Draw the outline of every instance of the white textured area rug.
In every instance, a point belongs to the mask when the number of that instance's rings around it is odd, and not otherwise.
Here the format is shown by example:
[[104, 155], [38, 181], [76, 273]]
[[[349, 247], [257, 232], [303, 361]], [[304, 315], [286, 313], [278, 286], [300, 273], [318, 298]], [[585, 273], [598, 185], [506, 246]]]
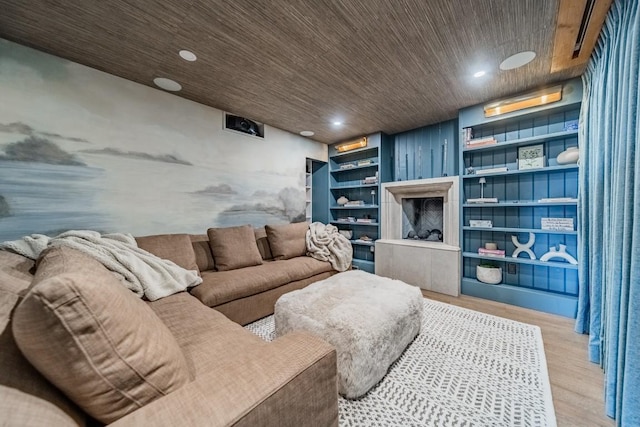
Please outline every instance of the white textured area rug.
[[[556, 422], [540, 327], [485, 314], [439, 302], [425, 299], [421, 332], [389, 370], [386, 376], [364, 396], [357, 400], [339, 399], [339, 425], [345, 426], [556, 426]], [[246, 326], [249, 330], [268, 341], [275, 339], [273, 315]]]

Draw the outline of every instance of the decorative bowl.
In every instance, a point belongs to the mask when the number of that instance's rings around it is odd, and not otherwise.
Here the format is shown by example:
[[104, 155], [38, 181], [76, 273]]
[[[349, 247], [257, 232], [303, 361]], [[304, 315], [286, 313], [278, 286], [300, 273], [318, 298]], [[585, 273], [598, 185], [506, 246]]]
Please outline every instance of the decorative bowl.
[[478, 281], [489, 284], [497, 284], [501, 283], [502, 279], [502, 268], [498, 267], [487, 267], [479, 265], [476, 268], [476, 277]]

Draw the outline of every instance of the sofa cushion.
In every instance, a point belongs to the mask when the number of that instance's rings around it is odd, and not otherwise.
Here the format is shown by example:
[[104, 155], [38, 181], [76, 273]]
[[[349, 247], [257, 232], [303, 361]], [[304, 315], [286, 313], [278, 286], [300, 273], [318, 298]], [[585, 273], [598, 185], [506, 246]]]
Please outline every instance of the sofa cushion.
[[136, 242], [140, 248], [155, 255], [160, 258], [169, 260], [173, 262], [177, 265], [185, 269], [199, 271], [196, 261], [196, 256], [192, 245], [191, 240], [187, 234], [164, 234], [162, 235], [156, 235], [136, 237]]
[[265, 228], [263, 227], [259, 227], [254, 230], [255, 237], [258, 248], [263, 260], [272, 260], [273, 258], [269, 244]]
[[222, 314], [206, 306], [193, 296], [186, 292], [182, 292], [159, 300], [147, 303], [172, 333], [184, 353], [191, 373], [196, 378], [224, 361], [236, 360], [239, 355], [251, 353], [255, 349], [268, 345], [265, 341], [230, 320]]
[[272, 254], [274, 259], [289, 259], [295, 257], [306, 255], [306, 233], [309, 228], [308, 223], [302, 222], [283, 225], [266, 225], [265, 228]]
[[13, 321], [13, 331], [17, 344], [29, 361], [47, 378], [89, 414], [101, 422], [109, 423], [146, 404], [181, 387], [190, 381], [189, 371], [183, 354], [171, 333], [149, 307], [121, 284], [118, 279], [101, 264], [88, 256], [72, 249], [61, 247], [46, 250], [39, 264], [33, 286], [15, 311]]
[[325, 272], [333, 270], [328, 262], [319, 261], [313, 258], [304, 256], [287, 260], [271, 261], [258, 266], [254, 266], [232, 271], [202, 272], [203, 283], [192, 289], [191, 293], [207, 306], [212, 307], [234, 300], [263, 292], [297, 280], [301, 280]]
[[67, 426], [85, 426], [85, 415], [68, 398], [41, 375], [24, 357], [15, 342], [11, 327], [12, 323], [11, 318], [14, 308], [25, 294], [33, 279], [30, 270], [34, 267], [35, 262], [20, 255], [0, 250], [0, 411], [3, 426], [39, 426], [44, 425]]
[[209, 238], [209, 244], [211, 248], [215, 262], [216, 269], [220, 271], [227, 271], [262, 264], [262, 258], [258, 249], [253, 228], [249, 225], [221, 228], [212, 228], [208, 229], [207, 234]]
[[201, 234], [199, 235], [189, 235], [195, 255], [196, 259], [196, 263], [200, 271], [206, 271], [215, 269], [215, 264], [213, 256], [209, 244], [209, 240], [207, 234]]
[[302, 256], [283, 261], [279, 261], [278, 264], [281, 264], [287, 271], [289, 275], [289, 282], [305, 279], [321, 273], [334, 271], [329, 262], [322, 261], [306, 256]]

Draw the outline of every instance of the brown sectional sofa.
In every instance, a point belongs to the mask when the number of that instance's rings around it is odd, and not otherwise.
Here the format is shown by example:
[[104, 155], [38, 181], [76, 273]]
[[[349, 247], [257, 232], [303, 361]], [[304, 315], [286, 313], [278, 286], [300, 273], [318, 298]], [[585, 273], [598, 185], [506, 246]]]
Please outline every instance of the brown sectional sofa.
[[[48, 249], [36, 262], [10, 252], [0, 251], [0, 418], [4, 425], [36, 426], [129, 425], [278, 426], [337, 425], [336, 351], [322, 340], [306, 333], [292, 333], [268, 343], [239, 326], [273, 313], [274, 302], [282, 294], [334, 274], [329, 265], [300, 254], [300, 225], [249, 229], [260, 258], [250, 257], [254, 265], [218, 271], [216, 260], [224, 260], [224, 250], [209, 241], [209, 235], [224, 239], [227, 230], [221, 229], [208, 235], [162, 235], [136, 238], [140, 247], [186, 268], [197, 268], [203, 279], [202, 285], [153, 302], [143, 301], [117, 283], [117, 279], [100, 264], [80, 252], [65, 248]], [[248, 245], [236, 236], [227, 245], [233, 251]], [[235, 232], [248, 236], [246, 227]], [[274, 255], [270, 242], [276, 242]]]
[[[240, 324], [245, 325], [273, 313], [275, 302], [283, 294], [306, 286], [312, 283], [326, 278], [336, 273], [328, 262], [319, 261], [305, 255], [304, 235], [306, 228], [305, 223], [286, 226], [268, 226], [250, 230], [251, 234], [247, 238], [255, 239], [261, 263], [236, 269], [220, 271], [216, 270], [216, 254], [212, 254], [208, 235], [190, 235], [195, 250], [196, 260], [203, 282], [191, 291], [202, 303], [223, 313], [230, 319]], [[302, 243], [302, 247], [288, 251], [280, 250], [275, 256], [272, 252], [271, 246], [280, 249], [277, 242], [283, 235], [288, 238], [287, 242]], [[244, 246], [241, 241], [238, 246]]]

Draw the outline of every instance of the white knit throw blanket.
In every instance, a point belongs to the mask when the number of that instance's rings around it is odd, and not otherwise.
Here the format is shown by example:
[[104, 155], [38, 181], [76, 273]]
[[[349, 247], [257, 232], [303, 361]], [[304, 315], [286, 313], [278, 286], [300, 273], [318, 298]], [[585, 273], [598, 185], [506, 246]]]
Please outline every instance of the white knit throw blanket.
[[334, 269], [341, 272], [347, 270], [351, 266], [352, 258], [352, 247], [350, 242], [346, 237], [339, 233], [337, 227], [330, 224], [325, 224], [318, 222], [311, 223], [306, 234], [306, 245], [309, 256], [322, 261], [328, 261]]
[[39, 234], [34, 234], [15, 241], [8, 241], [0, 243], [0, 249], [9, 249], [28, 258], [36, 259], [46, 247], [64, 246], [80, 251], [90, 256], [98, 261], [121, 278], [124, 285], [140, 297], [145, 296], [148, 300], [153, 301], [187, 289], [202, 282], [201, 278], [196, 271], [185, 269], [168, 260], [160, 258], [138, 247], [134, 237], [129, 234], [114, 233], [102, 235], [96, 231], [84, 230], [71, 230], [52, 238]]

